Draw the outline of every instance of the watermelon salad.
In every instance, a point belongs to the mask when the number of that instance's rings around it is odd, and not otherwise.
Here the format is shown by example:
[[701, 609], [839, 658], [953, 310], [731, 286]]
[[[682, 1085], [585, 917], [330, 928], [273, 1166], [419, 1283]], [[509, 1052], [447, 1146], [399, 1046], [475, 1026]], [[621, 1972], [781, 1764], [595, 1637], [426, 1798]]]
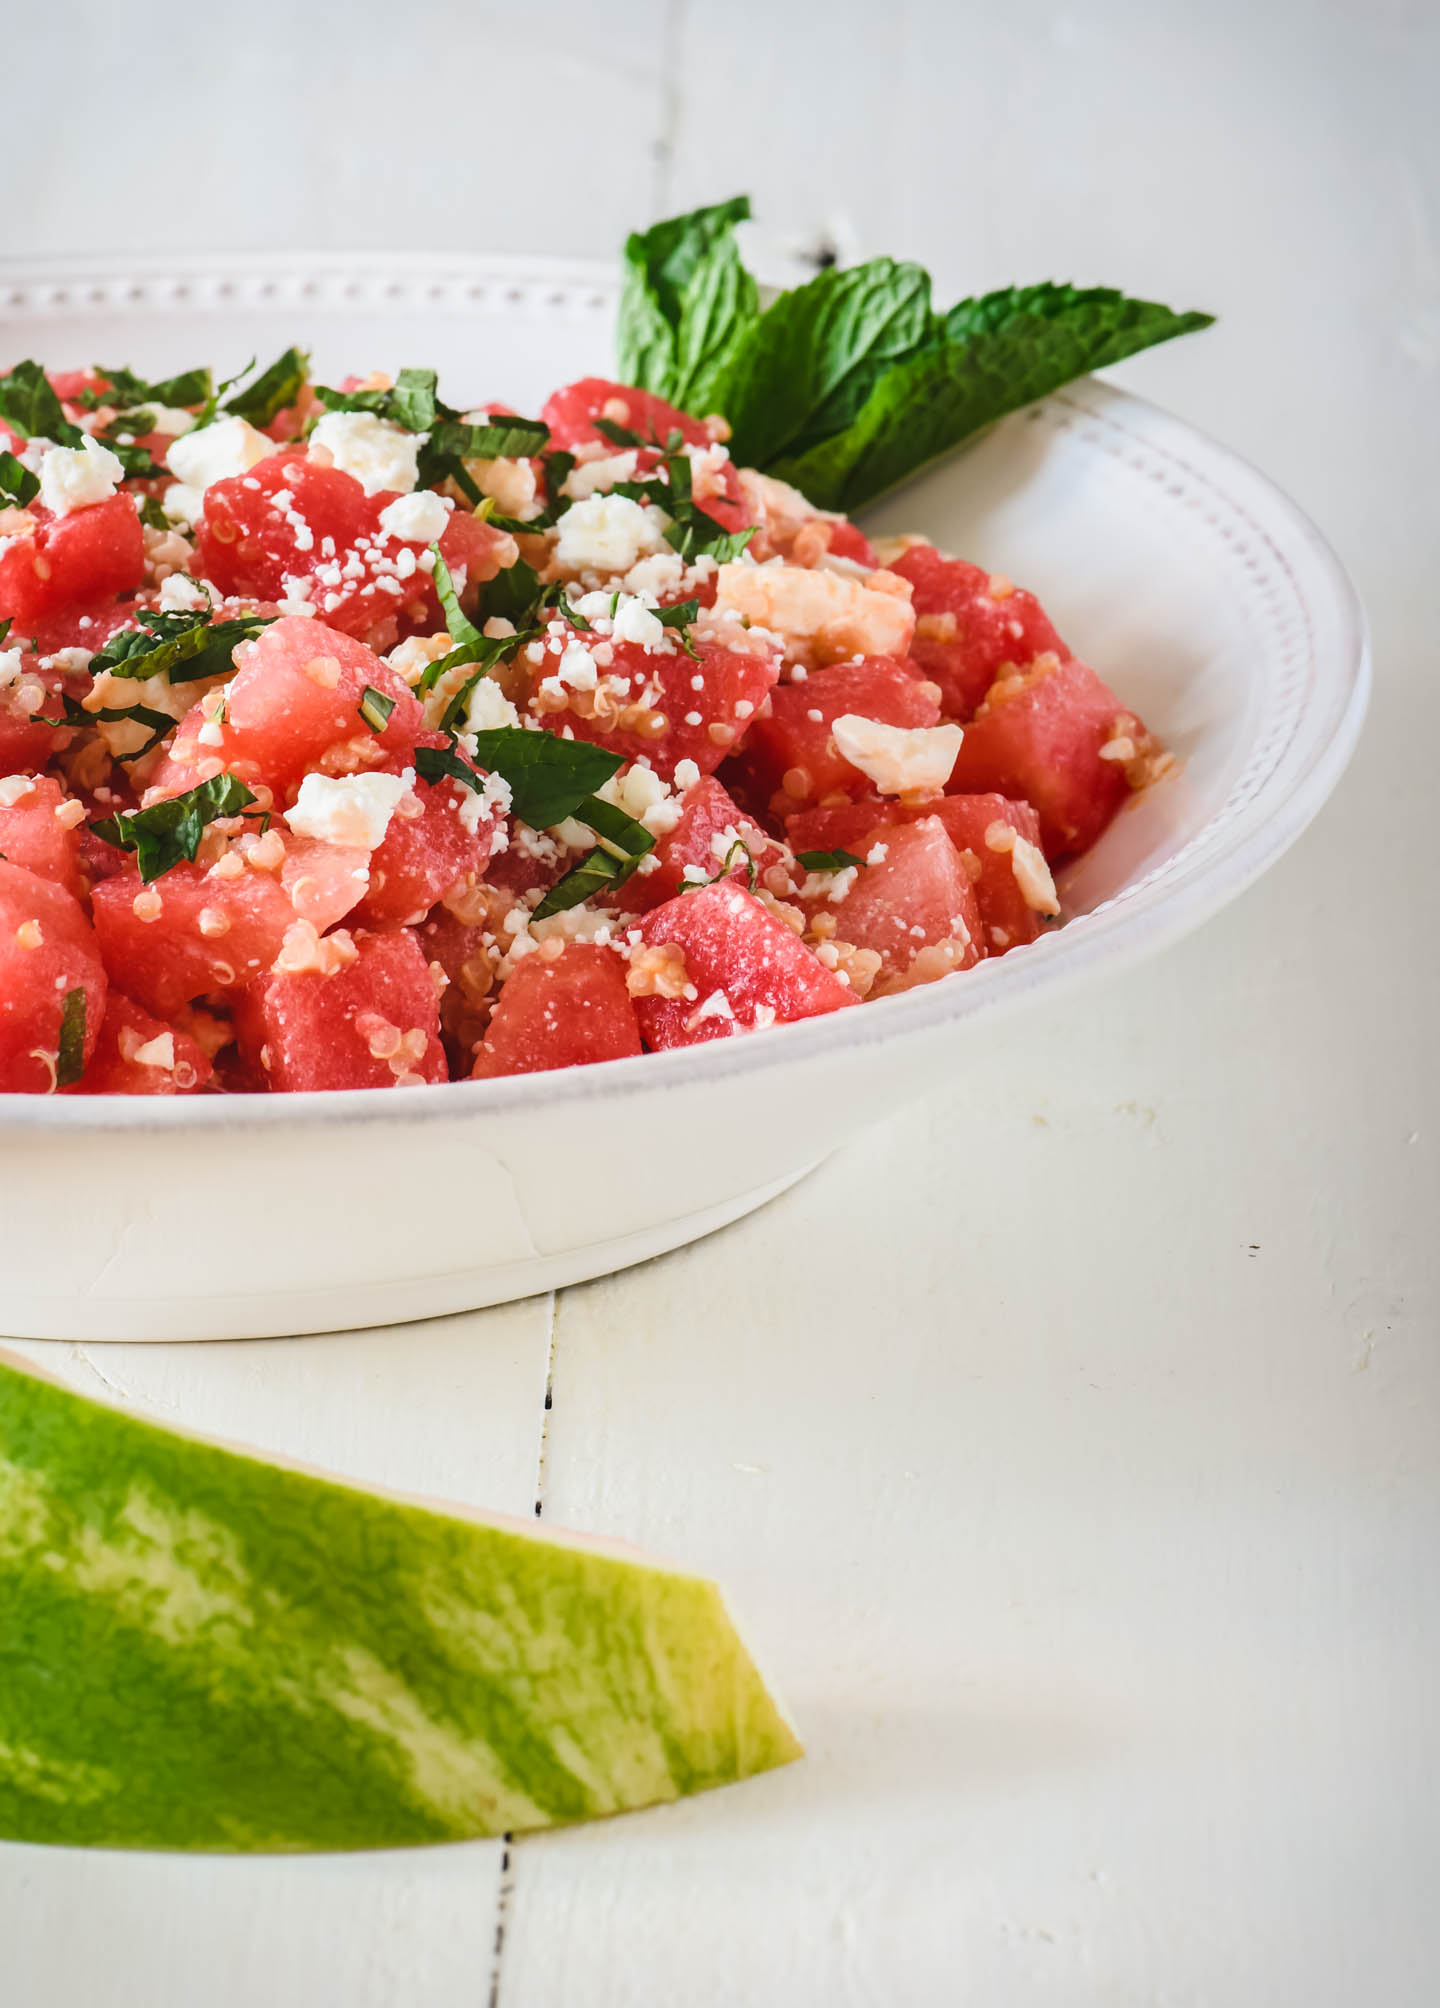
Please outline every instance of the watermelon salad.
[[[920, 367], [931, 412], [937, 353], [953, 376], [976, 341], [991, 386], [1001, 337], [1027, 343], [1023, 388], [1035, 395], [1034, 331], [1123, 298], [1050, 288], [1036, 305], [945, 340], [880, 379], [856, 419], [820, 438], [817, 408], [843, 420], [836, 366], [809, 392], [792, 295], [699, 343], [734, 360], [672, 400], [706, 258], [731, 272], [733, 207], [632, 238], [620, 353], [633, 383], [588, 378], [556, 390], [536, 416], [444, 403], [433, 370], [318, 382], [300, 349], [220, 386], [203, 367], [154, 383], [116, 366], [56, 372], [23, 360], [0, 377], [0, 1091], [148, 1095], [386, 1088], [554, 1069], [756, 1034], [963, 975], [985, 960], [1023, 951], [1060, 917], [1053, 869], [1093, 845], [1127, 801], [1172, 765], [1134, 710], [1068, 644], [1026, 586], [916, 535], [873, 543], [841, 507], [819, 506], [790, 475], [810, 469], [822, 499], [867, 494], [896, 473], [884, 425], [865, 416], [898, 374]], [[765, 342], [781, 314], [800, 417], [764, 400]], [[856, 275], [822, 274], [821, 329], [837, 326], [837, 290]], [[1064, 327], [1069, 371], [1093, 357], [1076, 324]], [[960, 417], [911, 460], [953, 443]], [[963, 425], [995, 415], [970, 399]]]

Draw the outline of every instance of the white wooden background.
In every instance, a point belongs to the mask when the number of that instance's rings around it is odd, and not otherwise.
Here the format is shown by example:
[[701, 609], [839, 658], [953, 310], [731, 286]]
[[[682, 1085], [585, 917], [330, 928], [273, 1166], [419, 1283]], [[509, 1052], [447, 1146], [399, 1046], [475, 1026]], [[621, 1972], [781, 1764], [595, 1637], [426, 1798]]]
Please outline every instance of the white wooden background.
[[1310, 507], [1351, 563], [1374, 620], [1378, 695], [1356, 764], [1322, 821], [1259, 890], [1166, 959], [992, 1040], [963, 1092], [939, 1089], [751, 1221], [637, 1272], [527, 1304], [397, 1332], [218, 1348], [33, 1348], [81, 1387], [386, 1482], [617, 1533], [721, 1576], [809, 1739], [805, 1765], [690, 1806], [539, 1840], [362, 1859], [191, 1861], [0, 1849], [0, 1997], [8, 2008], [621, 2008], [621, 2004], [964, 2004], [964, 2008], [1428, 2008], [1440, 1992], [1437, 1821], [1440, 1472], [1437, 1468], [1435, 750], [1440, 338], [1440, 13], [1424, 0], [1042, 0], [514, 7], [356, 0], [343, 12], [272, 0], [146, 18], [89, 0], [15, 20], [6, 35], [5, 239], [10, 250], [392, 244], [603, 252], [646, 216], [748, 187], [775, 243], [918, 255], [948, 291], [1049, 276], [1108, 282], [1224, 315], [1215, 333], [1129, 365], [1125, 377], [1254, 458]]

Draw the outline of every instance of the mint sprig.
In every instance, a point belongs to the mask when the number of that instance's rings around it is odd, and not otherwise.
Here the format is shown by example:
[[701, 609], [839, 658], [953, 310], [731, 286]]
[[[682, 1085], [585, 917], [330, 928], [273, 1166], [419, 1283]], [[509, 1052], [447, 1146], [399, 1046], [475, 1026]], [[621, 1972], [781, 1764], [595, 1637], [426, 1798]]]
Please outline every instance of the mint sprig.
[[1209, 326], [1213, 317], [1128, 297], [1113, 289], [1046, 283], [962, 300], [943, 314], [931, 309], [929, 277], [921, 267], [884, 258], [825, 273], [781, 295], [763, 313], [735, 280], [734, 223], [750, 214], [745, 198], [668, 220], [627, 241], [617, 346], [622, 376], [691, 410], [721, 411], [732, 424], [732, 457], [792, 482], [822, 508], [855, 510], [1006, 414], [1080, 376], [1159, 343]]

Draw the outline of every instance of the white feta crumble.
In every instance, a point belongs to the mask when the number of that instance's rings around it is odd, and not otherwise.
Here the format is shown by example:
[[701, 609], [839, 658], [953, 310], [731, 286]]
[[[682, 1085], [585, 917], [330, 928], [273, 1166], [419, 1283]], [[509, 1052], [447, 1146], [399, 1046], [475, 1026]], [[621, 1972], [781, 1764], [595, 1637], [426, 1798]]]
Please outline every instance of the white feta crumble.
[[653, 606], [640, 596], [621, 593], [611, 624], [612, 637], [615, 641], [631, 643], [651, 651], [667, 648], [673, 652], [674, 644]]
[[114, 494], [125, 473], [121, 459], [87, 434], [80, 448], [54, 446], [45, 452], [39, 464], [39, 500], [57, 517], [104, 501]]
[[622, 581], [624, 588], [631, 593], [648, 595], [655, 601], [678, 594], [685, 578], [685, 565], [680, 555], [667, 547], [631, 566]]
[[420, 490], [400, 497], [381, 512], [378, 524], [384, 533], [398, 540], [428, 545], [439, 541], [448, 525], [451, 506], [443, 498], [429, 490]]
[[28, 794], [34, 792], [36, 777], [20, 774], [4, 776], [0, 781], [0, 808], [11, 808]]
[[572, 469], [563, 486], [562, 493], [574, 500], [584, 500], [599, 492], [611, 489], [619, 482], [633, 480], [637, 465], [637, 452], [633, 449], [580, 462]]
[[405, 494], [414, 490], [418, 477], [418, 454], [423, 436], [407, 432], [393, 423], [366, 412], [327, 412], [311, 431], [309, 444], [327, 450], [336, 468], [359, 481], [368, 496], [387, 490]]
[[670, 519], [655, 505], [638, 503], [627, 497], [599, 494], [574, 504], [558, 520], [554, 561], [564, 570], [610, 576], [628, 572], [644, 556], [656, 554], [665, 548], [664, 532]]
[[183, 572], [173, 572], [161, 582], [158, 599], [159, 610], [167, 612], [190, 612], [209, 611], [212, 599], [204, 586]]
[[869, 778], [881, 794], [934, 793], [942, 790], [952, 771], [962, 743], [963, 731], [957, 723], [917, 728], [898, 727], [855, 714], [843, 714], [834, 719], [830, 730], [840, 754]]
[[882, 863], [888, 858], [889, 848], [887, 844], [878, 840], [867, 853], [864, 861], [867, 866], [874, 866]]
[[494, 677], [487, 675], [477, 681], [468, 701], [464, 729], [468, 732], [519, 727], [520, 719], [516, 707], [506, 696]]
[[176, 482], [166, 491], [162, 506], [170, 521], [195, 522], [202, 512], [204, 491], [219, 480], [246, 475], [254, 465], [280, 451], [277, 444], [243, 418], [234, 415], [188, 433], [173, 442], [165, 457]]
[[486, 775], [482, 791], [465, 788], [459, 810], [459, 818], [463, 827], [473, 836], [482, 822], [492, 816], [501, 819], [510, 813], [512, 802], [512, 790], [508, 781], [500, 774], [493, 772]]
[[407, 768], [400, 776], [373, 772], [334, 778], [313, 772], [304, 776], [295, 806], [284, 812], [285, 819], [296, 835], [373, 851], [383, 842], [391, 818], [401, 800], [414, 792], [415, 770]]
[[571, 640], [564, 649], [553, 677], [545, 679], [547, 683], [557, 682], [562, 687], [577, 691], [591, 691], [597, 687], [598, 675], [595, 660], [582, 641]]

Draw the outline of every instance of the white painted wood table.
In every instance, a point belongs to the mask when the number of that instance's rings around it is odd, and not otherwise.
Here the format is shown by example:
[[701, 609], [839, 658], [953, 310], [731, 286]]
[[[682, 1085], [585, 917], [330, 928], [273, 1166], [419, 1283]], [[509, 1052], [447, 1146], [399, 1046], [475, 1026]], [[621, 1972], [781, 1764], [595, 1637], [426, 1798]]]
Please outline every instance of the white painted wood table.
[[[747, 185], [778, 234], [922, 256], [946, 290], [1071, 273], [1223, 313], [1214, 334], [1131, 365], [1126, 377], [1251, 455], [1308, 504], [1351, 562], [1374, 617], [1378, 696], [1355, 767], [1319, 825], [1261, 887], [1190, 943], [1137, 974], [983, 1041], [965, 1071], [747, 1223], [646, 1268], [549, 1299], [394, 1332], [199, 1349], [30, 1347], [77, 1386], [362, 1477], [625, 1536], [721, 1577], [808, 1738], [807, 1762], [726, 1795], [558, 1837], [367, 1858], [225, 1861], [0, 1850], [0, 1999], [7, 2008], [618, 2008], [651, 2003], [1113, 2008], [1422, 2008], [1440, 1995], [1436, 1795], [1440, 1510], [1433, 826], [1440, 279], [1436, 13], [1417, 2], [891, 8], [726, 6], [508, 12], [359, 0], [345, 20], [261, 1], [190, 23], [172, 107], [212, 60], [199, 114], [132, 125], [122, 153], [154, 200], [89, 147], [55, 145], [56, 77], [72, 105], [123, 79], [106, 9], [91, 0], [11, 37], [10, 249], [212, 243], [399, 242], [596, 251], [640, 217]], [[394, 145], [427, 95], [443, 127], [464, 94], [440, 76], [473, 84], [475, 143]], [[564, 94], [615, 115], [535, 123], [526, 93], [492, 87], [544, 64]]]

